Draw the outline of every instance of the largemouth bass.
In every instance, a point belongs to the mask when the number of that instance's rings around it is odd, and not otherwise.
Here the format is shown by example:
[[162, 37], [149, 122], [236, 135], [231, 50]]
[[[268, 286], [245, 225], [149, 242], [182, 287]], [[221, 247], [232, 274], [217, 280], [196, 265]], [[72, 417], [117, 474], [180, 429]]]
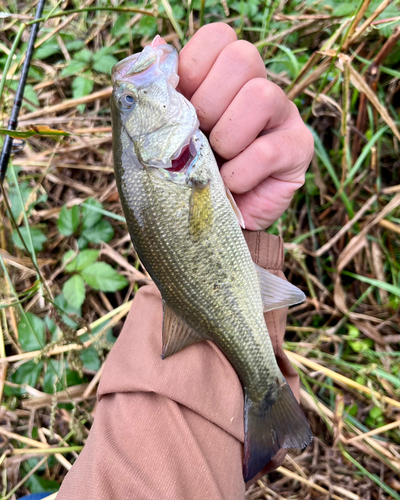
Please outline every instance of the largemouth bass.
[[176, 89], [179, 78], [177, 74], [178, 53], [158, 36], [150, 46], [118, 63], [113, 70], [113, 91], [111, 101], [115, 174], [123, 208], [134, 247], [141, 261], [161, 292], [163, 304], [162, 358], [167, 357], [196, 342], [210, 340], [220, 348], [233, 366], [243, 385], [245, 402], [244, 480], [248, 481], [264, 467], [280, 448], [303, 448], [311, 441], [312, 435], [305, 416], [278, 367], [262, 312], [304, 301], [304, 294], [294, 286], [258, 267], [253, 262], [238, 221], [238, 211], [232, 197], [225, 187], [212, 151], [206, 138], [201, 132], [195, 109]]

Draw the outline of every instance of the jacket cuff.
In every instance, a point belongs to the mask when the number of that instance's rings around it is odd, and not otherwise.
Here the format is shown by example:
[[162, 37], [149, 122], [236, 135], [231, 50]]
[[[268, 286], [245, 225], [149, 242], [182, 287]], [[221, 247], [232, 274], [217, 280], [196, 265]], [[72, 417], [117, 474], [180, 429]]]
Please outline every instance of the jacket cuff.
[[278, 236], [269, 234], [262, 231], [251, 231], [243, 230], [243, 234], [244, 236], [252, 256], [254, 262], [259, 266], [266, 269], [274, 271], [282, 270], [284, 262], [284, 246], [282, 238]]

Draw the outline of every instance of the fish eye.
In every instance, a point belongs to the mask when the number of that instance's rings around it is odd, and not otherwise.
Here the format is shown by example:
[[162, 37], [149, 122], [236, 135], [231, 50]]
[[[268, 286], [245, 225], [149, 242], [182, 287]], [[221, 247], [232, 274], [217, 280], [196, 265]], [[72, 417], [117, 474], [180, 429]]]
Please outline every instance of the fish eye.
[[124, 94], [120, 97], [119, 102], [120, 108], [124, 110], [128, 110], [129, 109], [134, 105], [135, 101], [134, 97], [130, 94]]

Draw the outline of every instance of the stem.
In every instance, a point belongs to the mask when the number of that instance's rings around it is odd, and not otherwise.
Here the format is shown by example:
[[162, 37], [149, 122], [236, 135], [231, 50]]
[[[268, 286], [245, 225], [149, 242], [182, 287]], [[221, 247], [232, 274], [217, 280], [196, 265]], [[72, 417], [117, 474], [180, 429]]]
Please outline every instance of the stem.
[[167, 16], [160, 14], [147, 10], [140, 9], [132, 7], [113, 7], [89, 7], [63, 11], [44, 17], [27, 22], [27, 25], [38, 23], [50, 19], [61, 17], [68, 15], [85, 12], [111, 11], [115, 12], [136, 13], [153, 17], [161, 17], [166, 18]]

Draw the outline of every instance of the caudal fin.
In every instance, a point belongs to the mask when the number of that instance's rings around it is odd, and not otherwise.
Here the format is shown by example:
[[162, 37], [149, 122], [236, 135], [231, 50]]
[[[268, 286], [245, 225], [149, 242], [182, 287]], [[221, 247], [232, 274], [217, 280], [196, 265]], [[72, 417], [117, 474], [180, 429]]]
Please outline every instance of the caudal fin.
[[312, 440], [312, 433], [306, 418], [300, 406], [294, 396], [286, 381], [281, 387], [276, 398], [272, 399], [268, 393], [262, 402], [252, 401], [246, 393], [245, 404], [245, 431], [244, 454], [244, 465], [243, 474], [246, 482], [253, 478], [271, 459], [282, 448], [304, 449]]

